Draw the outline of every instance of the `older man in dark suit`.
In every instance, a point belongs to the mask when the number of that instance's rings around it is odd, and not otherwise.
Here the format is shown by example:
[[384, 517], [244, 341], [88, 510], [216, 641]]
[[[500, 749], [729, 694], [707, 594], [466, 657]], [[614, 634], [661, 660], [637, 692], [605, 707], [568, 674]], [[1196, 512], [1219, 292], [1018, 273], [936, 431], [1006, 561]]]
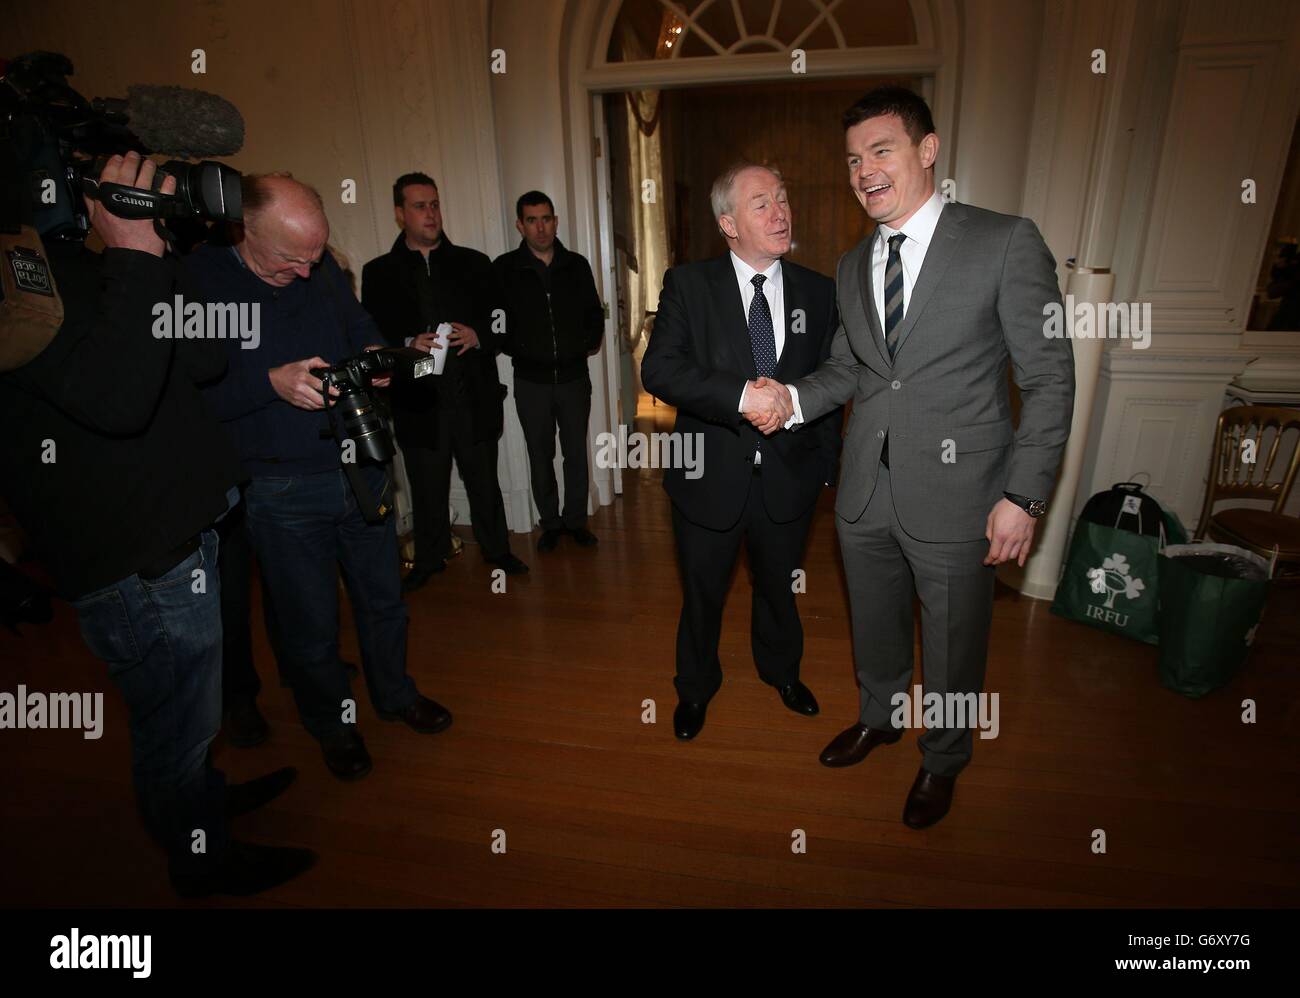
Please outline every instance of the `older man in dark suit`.
[[839, 444], [840, 414], [830, 405], [803, 432], [765, 439], [744, 414], [761, 410], [771, 415], [754, 418], [760, 429], [776, 425], [793, 411], [769, 378], [789, 380], [810, 374], [827, 355], [838, 324], [833, 282], [825, 276], [782, 259], [791, 247], [791, 214], [784, 184], [776, 170], [740, 163], [716, 180], [711, 206], [730, 251], [723, 257], [672, 268], [665, 277], [655, 325], [641, 368], [646, 389], [678, 409], [674, 433], [698, 435], [702, 467], [695, 471], [673, 466], [665, 471], [684, 590], [677, 642], [675, 734], [683, 740], [694, 738], [703, 726], [707, 705], [722, 683], [718, 646], [724, 598], [742, 541], [746, 543], [753, 572], [752, 647], [760, 678], [777, 689], [785, 706], [809, 717], [819, 712], [814, 696], [798, 679], [804, 639], [794, 597], [793, 576], [801, 561], [815, 502], [824, 484], [834, 480]]

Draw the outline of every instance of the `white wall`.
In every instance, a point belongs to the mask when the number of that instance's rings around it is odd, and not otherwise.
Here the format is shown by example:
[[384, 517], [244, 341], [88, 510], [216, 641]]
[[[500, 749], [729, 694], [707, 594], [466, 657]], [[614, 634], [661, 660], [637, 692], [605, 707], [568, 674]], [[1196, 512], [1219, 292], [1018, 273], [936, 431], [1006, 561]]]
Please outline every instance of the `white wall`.
[[954, 172], [957, 200], [995, 211], [1019, 215], [1021, 211], [1038, 66], [1038, 54], [1045, 12], [1039, 0], [969, 0], [961, 5], [962, 33], [962, 56], [955, 135], [947, 139], [956, 149]]

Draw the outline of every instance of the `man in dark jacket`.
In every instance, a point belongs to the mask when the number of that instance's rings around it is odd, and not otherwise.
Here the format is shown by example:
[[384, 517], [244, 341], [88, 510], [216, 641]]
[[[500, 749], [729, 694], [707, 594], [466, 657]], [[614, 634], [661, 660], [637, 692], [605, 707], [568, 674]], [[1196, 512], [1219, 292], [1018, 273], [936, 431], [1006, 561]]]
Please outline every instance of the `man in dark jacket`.
[[[513, 357], [516, 406], [529, 453], [533, 496], [538, 507], [543, 534], [537, 549], [551, 551], [564, 531], [583, 547], [596, 544], [596, 537], [586, 528], [588, 495], [587, 434], [592, 391], [586, 357], [599, 347], [605, 318], [588, 261], [581, 255], [567, 250], [556, 236], [557, 221], [551, 200], [541, 191], [530, 191], [518, 198], [516, 227], [523, 238], [518, 248], [497, 258], [494, 263], [506, 310], [506, 332], [503, 350]], [[557, 425], [563, 457], [565, 496], [563, 514], [559, 511], [557, 486], [553, 468]]]
[[[171, 884], [181, 896], [257, 893], [299, 875], [315, 861], [310, 851], [253, 845], [230, 838], [229, 818], [267, 802], [292, 783], [296, 771], [286, 768], [243, 785], [229, 786], [210, 762], [209, 747], [220, 727], [222, 636], [215, 522], [237, 501], [240, 466], [222, 432], [204, 408], [198, 384], [220, 377], [226, 366], [224, 344], [209, 338], [181, 338], [172, 308], [178, 288], [175, 264], [150, 220], [127, 221], [89, 202], [90, 219], [107, 248], [97, 255], [75, 240], [49, 240], [45, 249], [65, 308], [65, 318], [53, 340], [31, 362], [0, 376], [0, 467], [4, 494], [64, 597], [75, 607], [83, 640], [121, 692], [128, 708], [134, 789], [150, 836], [168, 852]], [[155, 165], [134, 152], [109, 159], [99, 180], [149, 190], [155, 177]], [[173, 193], [175, 180], [168, 177], [161, 191]], [[159, 325], [165, 315], [173, 315], [177, 325]]]
[[[402, 583], [405, 593], [419, 588], [444, 567], [452, 543], [448, 506], [453, 455], [467, 491], [474, 534], [486, 560], [512, 574], [527, 572], [527, 566], [510, 552], [507, 523], [497, 475], [497, 443], [502, 431], [505, 388], [498, 379], [496, 363], [497, 338], [489, 335], [493, 298], [491, 263], [485, 254], [453, 244], [443, 231], [439, 194], [433, 179], [420, 172], [400, 176], [393, 189], [396, 222], [402, 230], [389, 252], [366, 263], [362, 276], [362, 302], [391, 346], [409, 345], [430, 353], [441, 346], [447, 353], [443, 374], [393, 386], [392, 395], [396, 436], [401, 447], [412, 492], [416, 566]], [[443, 345], [436, 330], [445, 323], [451, 328]]]

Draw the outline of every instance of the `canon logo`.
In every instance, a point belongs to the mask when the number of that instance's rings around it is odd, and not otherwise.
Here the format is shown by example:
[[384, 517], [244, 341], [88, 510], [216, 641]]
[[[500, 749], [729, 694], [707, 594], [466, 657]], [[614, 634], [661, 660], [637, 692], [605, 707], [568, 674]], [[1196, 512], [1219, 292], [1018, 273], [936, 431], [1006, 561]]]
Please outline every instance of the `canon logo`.
[[111, 194], [111, 200], [118, 202], [122, 202], [144, 207], [151, 207], [153, 203], [152, 201], [132, 197], [118, 193]]

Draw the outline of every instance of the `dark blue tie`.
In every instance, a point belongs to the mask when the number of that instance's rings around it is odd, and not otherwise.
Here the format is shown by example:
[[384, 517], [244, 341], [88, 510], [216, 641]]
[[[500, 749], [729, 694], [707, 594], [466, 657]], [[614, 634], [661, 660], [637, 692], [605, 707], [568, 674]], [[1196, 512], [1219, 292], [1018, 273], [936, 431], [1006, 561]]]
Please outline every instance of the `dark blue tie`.
[[755, 274], [751, 281], [756, 289], [748, 312], [748, 324], [752, 351], [755, 362], [757, 374], [761, 377], [771, 378], [774, 374], [777, 362], [774, 326], [769, 304], [762, 289], [766, 278], [764, 274]]

